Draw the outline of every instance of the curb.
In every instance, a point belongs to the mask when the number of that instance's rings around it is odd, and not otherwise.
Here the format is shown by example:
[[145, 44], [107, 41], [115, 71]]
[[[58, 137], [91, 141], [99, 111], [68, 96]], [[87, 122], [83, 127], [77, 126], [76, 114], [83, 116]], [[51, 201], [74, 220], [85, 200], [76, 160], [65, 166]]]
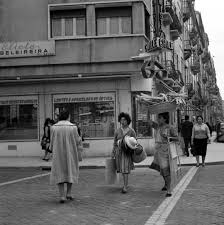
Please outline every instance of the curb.
[[[94, 165], [87, 165], [85, 166], [80, 166], [79, 169], [100, 169], [105, 168], [105, 166], [99, 165], [100, 166]], [[218, 161], [216, 162], [209, 162], [205, 163], [206, 166], [219, 165], [224, 165], [224, 161]], [[135, 168], [147, 168], [150, 166], [148, 165], [135, 165]], [[41, 166], [43, 167], [39, 167], [43, 170], [51, 170], [51, 167], [49, 166]], [[197, 164], [195, 163], [190, 163], [186, 164], [181, 164], [181, 166], [194, 166]]]

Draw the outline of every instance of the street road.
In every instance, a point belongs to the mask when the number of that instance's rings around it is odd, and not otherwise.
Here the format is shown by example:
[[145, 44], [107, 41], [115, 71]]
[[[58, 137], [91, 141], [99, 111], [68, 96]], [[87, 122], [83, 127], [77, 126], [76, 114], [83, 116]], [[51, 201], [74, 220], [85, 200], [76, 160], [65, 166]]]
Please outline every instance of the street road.
[[[146, 168], [138, 168], [131, 174], [129, 191], [126, 195], [121, 193], [122, 182], [116, 185], [105, 185], [104, 180], [104, 169], [84, 169], [80, 171], [80, 180], [78, 185], [74, 185], [73, 192], [75, 200], [64, 204], [58, 203], [58, 191], [56, 187], [49, 185], [49, 175], [11, 184], [1, 185], [2, 183], [26, 177], [48, 173], [37, 169], [20, 169], [1, 169], [0, 176], [0, 193], [1, 197], [0, 206], [0, 224], [3, 225], [72, 225], [90, 225], [94, 224], [99, 225], [144, 225], [160, 205], [165, 198], [165, 193], [160, 190], [163, 185], [163, 181], [157, 172]], [[224, 199], [224, 185], [223, 181], [224, 165], [211, 165], [204, 168], [200, 167], [196, 174], [171, 212], [164, 224], [175, 225], [208, 225], [213, 224], [224, 225], [224, 209], [223, 205]], [[192, 167], [186, 167], [182, 169], [183, 176]]]

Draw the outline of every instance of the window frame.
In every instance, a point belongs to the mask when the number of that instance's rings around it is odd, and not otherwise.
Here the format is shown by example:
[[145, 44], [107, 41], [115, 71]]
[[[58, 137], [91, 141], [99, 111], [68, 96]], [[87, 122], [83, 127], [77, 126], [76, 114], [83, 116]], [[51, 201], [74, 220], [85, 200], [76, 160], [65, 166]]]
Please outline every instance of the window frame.
[[[130, 16], [131, 21], [131, 33], [126, 33], [122, 32], [122, 18], [124, 18], [124, 17], [105, 17], [106, 21], [106, 34], [100, 34], [99, 36], [97, 28], [98, 27], [97, 20], [100, 18], [96, 18], [96, 35], [97, 37], [108, 36], [119, 36], [128, 35], [132, 35], [133, 32], [132, 31], [133, 30], [132, 27], [132, 19]], [[110, 22], [112, 18], [118, 18], [118, 33], [116, 34], [111, 34], [110, 31]], [[130, 17], [126, 17], [125, 18], [129, 18]]]
[[[53, 36], [53, 31], [52, 20], [55, 19], [51, 17], [51, 12], [56, 11], [58, 10], [50, 10], [50, 6], [48, 12], [48, 13], [48, 18], [49, 22], [48, 29], [49, 30], [48, 34], [48, 38], [51, 39], [55, 40], [59, 39], [63, 39], [80, 38], [87, 37], [87, 25], [86, 8], [85, 11], [85, 16], [80, 16], [68, 17], [66, 18], [71, 18], [73, 19], [73, 23], [72, 30], [73, 35], [65, 35], [65, 17], [57, 18], [61, 20], [61, 35], [59, 36]], [[77, 20], [78, 18], [82, 18], [86, 21], [84, 21], [85, 27], [85, 34], [83, 35], [77, 35]], [[79, 9], [83, 9], [81, 8], [77, 8], [77, 10]], [[63, 9], [60, 10], [63, 11]]]
[[[9, 143], [20, 142], [35, 142], [40, 141], [41, 134], [40, 133], [40, 107], [41, 107], [40, 103], [40, 99], [38, 95], [34, 94], [33, 95], [31, 94], [27, 94], [29, 95], [2, 95], [1, 97], [5, 98], [9, 98], [10, 100], [10, 97], [20, 97], [22, 98], [23, 96], [26, 97], [30, 96], [31, 97], [35, 97], [36, 100], [37, 98], [37, 131], [36, 129], [37, 134], [37, 138], [31, 139], [15, 139], [11, 140], [11, 139], [0, 140], [0, 143], [11, 142]], [[22, 104], [17, 104], [20, 105], [24, 105]], [[10, 106], [8, 105], [7, 105], [5, 106]]]
[[[90, 95], [97, 94], [95, 95], [102, 94], [110, 95], [111, 94], [114, 98], [113, 103], [114, 101], [114, 111], [113, 109], [114, 115], [114, 131], [112, 132], [116, 133], [115, 132], [117, 128], [117, 92], [115, 91], [106, 91], [102, 92], [86, 92], [76, 93], [72, 92], [66, 93], [55, 93], [51, 95], [52, 105], [52, 118], [55, 119], [55, 110], [54, 105], [59, 103], [55, 103], [54, 100], [58, 95], [59, 97], [63, 95], [72, 97], [73, 96], [81, 96]], [[109, 140], [114, 139], [114, 135], [113, 136], [103, 137], [85, 137], [85, 140]], [[72, 103], [82, 103], [80, 102], [69, 102]], [[107, 100], [106, 102], [108, 102]]]

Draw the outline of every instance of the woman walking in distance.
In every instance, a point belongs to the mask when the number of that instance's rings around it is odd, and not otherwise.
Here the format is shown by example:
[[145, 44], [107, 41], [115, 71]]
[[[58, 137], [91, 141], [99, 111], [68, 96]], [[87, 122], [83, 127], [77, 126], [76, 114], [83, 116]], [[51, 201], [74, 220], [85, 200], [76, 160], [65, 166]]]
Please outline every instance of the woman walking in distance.
[[171, 180], [170, 169], [169, 156], [168, 147], [169, 149], [168, 142], [168, 138], [171, 137], [177, 137], [177, 135], [173, 128], [169, 125], [169, 112], [165, 112], [163, 113], [158, 114], [158, 123], [151, 121], [152, 126], [155, 130], [155, 150], [154, 159], [152, 163], [149, 167], [158, 171], [159, 171], [163, 178], [165, 182], [165, 186], [162, 189], [162, 191], [167, 191], [166, 197], [168, 197], [172, 196], [171, 191]]
[[208, 126], [204, 123], [203, 122], [203, 117], [201, 116], [197, 116], [196, 120], [196, 124], [193, 126], [192, 135], [192, 144], [195, 152], [196, 158], [197, 163], [196, 166], [199, 167], [199, 156], [202, 156], [202, 165], [204, 168], [205, 164], [205, 160], [207, 149], [207, 143], [210, 142], [210, 132]]
[[122, 173], [124, 185], [122, 189], [122, 193], [127, 193], [128, 181], [128, 174], [129, 176], [131, 170], [134, 169], [134, 164], [132, 160], [131, 153], [127, 151], [123, 151], [125, 150], [121, 147], [121, 141], [125, 135], [136, 138], [136, 134], [134, 130], [128, 126], [131, 124], [131, 119], [129, 114], [122, 112], [121, 112], [118, 117], [118, 122], [120, 122], [120, 128], [117, 129], [114, 136], [114, 141], [113, 148], [112, 157], [115, 157], [116, 161], [117, 171], [118, 173]]
[[[78, 182], [79, 171], [78, 158], [78, 152], [81, 147], [81, 139], [78, 134], [77, 127], [73, 124], [69, 122], [70, 116], [68, 110], [63, 110], [59, 116], [59, 122], [52, 126], [51, 142], [50, 147], [53, 151], [53, 155], [51, 172], [50, 177], [50, 182], [52, 185], [57, 184], [58, 186], [60, 197], [60, 203], [64, 203], [66, 199], [69, 200], [74, 200], [71, 194], [72, 184]], [[65, 183], [67, 183], [67, 190], [65, 195]]]

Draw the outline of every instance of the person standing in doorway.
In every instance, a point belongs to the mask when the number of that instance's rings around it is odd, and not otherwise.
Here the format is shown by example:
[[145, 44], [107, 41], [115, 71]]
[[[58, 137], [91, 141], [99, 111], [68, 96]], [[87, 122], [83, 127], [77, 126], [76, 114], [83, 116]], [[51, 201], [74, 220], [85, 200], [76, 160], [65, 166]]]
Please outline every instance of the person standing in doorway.
[[199, 156], [202, 156], [202, 165], [204, 168], [205, 164], [205, 160], [207, 149], [207, 143], [210, 142], [210, 132], [208, 126], [204, 123], [203, 122], [203, 117], [201, 116], [197, 116], [196, 120], [196, 124], [193, 126], [192, 135], [192, 145], [194, 146], [196, 158], [197, 163], [196, 166], [199, 167]]
[[124, 184], [122, 189], [122, 193], [127, 193], [128, 183], [128, 176], [130, 173], [130, 171], [134, 169], [134, 164], [133, 162], [131, 153], [124, 151], [120, 144], [122, 139], [127, 135], [131, 137], [132, 137], [136, 138], [136, 134], [134, 130], [131, 128], [129, 126], [131, 122], [131, 118], [129, 114], [127, 113], [121, 112], [118, 117], [118, 122], [120, 122], [120, 128], [117, 129], [114, 136], [114, 142], [113, 146], [112, 157], [114, 157], [116, 161], [117, 173], [122, 173], [123, 177], [123, 180]]
[[[52, 126], [52, 130], [50, 147], [53, 152], [52, 165], [50, 177], [50, 184], [54, 185], [58, 185], [59, 192], [60, 196], [60, 203], [64, 203], [66, 199], [68, 200], [72, 200], [74, 199], [71, 194], [72, 186], [73, 183], [78, 183], [79, 171], [78, 156], [78, 152], [81, 147], [82, 142], [77, 130], [77, 126], [76, 126], [70, 122], [70, 115], [67, 110], [63, 110], [59, 116], [59, 120], [56, 124]], [[65, 182], [67, 185], [67, 190], [65, 195]]]
[[181, 129], [181, 134], [184, 140], [185, 150], [185, 154], [188, 158], [189, 156], [189, 151], [188, 149], [190, 144], [191, 146], [191, 141], [192, 133], [193, 123], [189, 121], [189, 116], [187, 115], [185, 115], [185, 120], [182, 124]]

